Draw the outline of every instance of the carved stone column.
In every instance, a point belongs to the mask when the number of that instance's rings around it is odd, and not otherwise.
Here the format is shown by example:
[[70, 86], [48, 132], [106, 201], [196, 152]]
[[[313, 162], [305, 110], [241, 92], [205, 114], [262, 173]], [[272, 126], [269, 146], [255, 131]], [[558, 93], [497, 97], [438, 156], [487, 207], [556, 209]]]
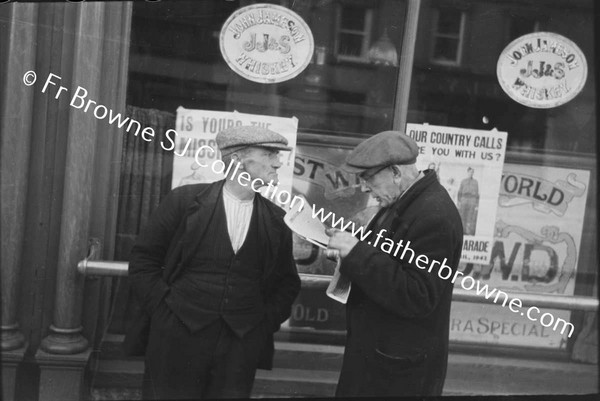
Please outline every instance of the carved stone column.
[[[0, 27], [0, 94], [0, 186], [0, 255], [1, 309], [2, 392], [0, 399], [11, 401], [15, 399], [15, 392], [17, 371], [26, 351], [27, 345], [18, 323], [18, 294], [24, 238], [25, 218], [25, 202], [27, 195], [27, 182], [31, 137], [31, 116], [33, 101], [33, 92], [24, 87], [23, 81], [12, 77], [22, 78], [24, 73], [35, 65], [35, 44], [25, 47], [24, 43], [35, 43], [36, 32], [37, 8], [32, 4], [16, 7], [12, 5], [1, 5], [0, 20], [4, 21]], [[24, 94], [14, 97], [15, 92]]]
[[[81, 303], [84, 278], [79, 275], [76, 269], [77, 263], [86, 254], [89, 228], [89, 214], [91, 203], [93, 163], [95, 150], [96, 122], [93, 113], [86, 113], [81, 109], [72, 108], [68, 110], [69, 129], [67, 133], [67, 146], [60, 234], [57, 265], [56, 287], [53, 323], [50, 327], [50, 334], [42, 340], [41, 349], [52, 354], [74, 354], [84, 351], [88, 346], [88, 341], [82, 336], [81, 315]], [[72, 72], [70, 97], [74, 96], [77, 89], [75, 85], [83, 87], [90, 95], [98, 93], [101, 75], [100, 71], [104, 22], [103, 4], [95, 3], [80, 4], [67, 4], [66, 7], [77, 7], [73, 60], [64, 60], [72, 63]]]
[[8, 12], [8, 23], [6, 35], [6, 55], [0, 53], [4, 64], [2, 70], [6, 69], [0, 78], [4, 81], [1, 86], [0, 134], [0, 199], [1, 211], [0, 237], [1, 248], [0, 252], [2, 308], [1, 324], [2, 340], [1, 351], [18, 349], [24, 345], [25, 340], [17, 322], [17, 307], [21, 257], [23, 246], [25, 222], [25, 202], [27, 195], [27, 182], [31, 137], [31, 119], [33, 100], [33, 89], [25, 87], [22, 79], [25, 72], [35, 68], [35, 46], [37, 11], [37, 6], [29, 5], [4, 5]]
[[[90, 213], [92, 208], [93, 178], [95, 164], [96, 154], [97, 136], [106, 131], [104, 126], [109, 127], [108, 122], [94, 117], [93, 104], [86, 113], [83, 108], [77, 108], [72, 105], [68, 111], [69, 129], [67, 133], [67, 147], [57, 273], [55, 302], [53, 323], [50, 327], [50, 334], [42, 340], [41, 350], [53, 354], [74, 354], [84, 351], [88, 346], [88, 342], [82, 335], [81, 321], [83, 278], [76, 270], [77, 263], [86, 255], [90, 230]], [[122, 21], [125, 15], [130, 15], [130, 4], [92, 3], [84, 4], [68, 4], [64, 7], [78, 7], [75, 22], [74, 60], [64, 60], [72, 63], [70, 97], [74, 96], [78, 86], [87, 90], [87, 97], [72, 103], [76, 105], [91, 99], [103, 105], [100, 94], [104, 91], [104, 85], [108, 85], [112, 82], [124, 82], [102, 71], [107, 59], [128, 56], [114, 51], [114, 44], [107, 40], [107, 35], [114, 34], [107, 29], [114, 23], [110, 19], [117, 17]], [[126, 87], [113, 87], [113, 92], [126, 91]], [[111, 108], [115, 105], [104, 103], [105, 107]], [[129, 13], [120, 13], [121, 9], [129, 10]], [[80, 97], [85, 92], [79, 91]], [[121, 60], [112, 61], [118, 64]]]
[[[105, 164], [115, 154], [106, 154], [108, 145], [121, 141], [115, 128], [109, 124], [106, 118], [101, 119], [94, 115], [96, 104], [118, 113], [124, 113], [130, 26], [132, 6], [131, 2], [56, 3], [57, 10], [64, 12], [63, 37], [63, 54], [73, 54], [68, 57], [63, 56], [61, 77], [46, 95], [55, 96], [60, 85], [67, 87], [68, 93], [60, 94], [70, 99], [70, 106], [59, 111], [60, 117], [68, 120], [68, 129], [62, 134], [66, 141], [65, 167], [59, 240], [57, 256], [56, 284], [53, 317], [48, 334], [42, 341], [35, 357], [40, 367], [40, 386], [39, 401], [52, 400], [78, 400], [84, 397], [84, 372], [91, 352], [88, 341], [83, 334], [82, 320], [84, 279], [77, 271], [77, 263], [87, 255], [89, 239], [98, 228], [94, 226], [94, 217], [99, 206], [110, 207], [107, 202], [97, 199], [99, 194], [108, 193], [104, 187], [110, 178], [110, 167]], [[94, 101], [86, 112], [80, 103], [87, 104], [88, 100]], [[64, 46], [72, 46], [65, 52]]]

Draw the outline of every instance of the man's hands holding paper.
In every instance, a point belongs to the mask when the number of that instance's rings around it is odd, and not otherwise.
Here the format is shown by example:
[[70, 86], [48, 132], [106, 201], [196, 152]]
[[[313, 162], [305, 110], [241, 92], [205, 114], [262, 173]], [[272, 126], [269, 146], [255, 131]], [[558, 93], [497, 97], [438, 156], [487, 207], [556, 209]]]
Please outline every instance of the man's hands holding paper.
[[348, 254], [356, 244], [359, 241], [349, 233], [344, 231], [329, 228], [324, 231], [329, 238], [329, 241], [326, 253], [327, 258], [336, 261], [336, 267], [330, 283], [326, 292], [328, 296], [335, 300], [344, 304], [347, 302], [351, 287], [351, 281], [346, 277], [341, 275], [340, 271], [341, 259], [348, 255]]
[[334, 255], [336, 250], [339, 254], [339, 257], [343, 258], [347, 256], [353, 248], [359, 241], [358, 239], [348, 232], [330, 228], [329, 228], [324, 231], [330, 237], [329, 240], [327, 250], [327, 256]]
[[341, 263], [341, 258], [347, 256], [352, 249], [359, 241], [349, 233], [335, 229], [324, 229], [324, 225], [312, 216], [309, 208], [299, 206], [289, 211], [284, 218], [284, 222], [297, 234], [308, 241], [322, 248], [326, 248], [325, 253], [328, 259], [336, 262], [336, 267], [330, 283], [325, 293], [333, 299], [344, 304], [347, 302], [351, 287], [351, 283], [349, 279], [341, 275], [339, 271]]

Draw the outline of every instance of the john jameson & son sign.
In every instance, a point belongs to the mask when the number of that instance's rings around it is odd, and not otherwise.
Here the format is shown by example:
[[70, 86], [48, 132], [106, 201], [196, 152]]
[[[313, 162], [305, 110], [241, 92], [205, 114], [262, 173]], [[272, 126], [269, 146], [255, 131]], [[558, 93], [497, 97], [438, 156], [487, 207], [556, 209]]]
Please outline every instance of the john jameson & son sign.
[[310, 29], [303, 19], [291, 10], [281, 6], [270, 4], [256, 4], [239, 9], [229, 17], [222, 27], [220, 35], [220, 47], [222, 55], [230, 68], [243, 77], [249, 80], [261, 83], [276, 83], [288, 80], [295, 77], [304, 70], [312, 58], [314, 47], [314, 40]]
[[582, 89], [585, 83], [587, 75], [587, 65], [585, 57], [581, 50], [570, 40], [560, 35], [547, 32], [537, 32], [520, 37], [509, 44], [501, 54], [497, 64], [497, 74], [499, 82], [506, 93], [514, 100], [524, 105], [534, 108], [550, 108], [559, 106], [573, 99]]

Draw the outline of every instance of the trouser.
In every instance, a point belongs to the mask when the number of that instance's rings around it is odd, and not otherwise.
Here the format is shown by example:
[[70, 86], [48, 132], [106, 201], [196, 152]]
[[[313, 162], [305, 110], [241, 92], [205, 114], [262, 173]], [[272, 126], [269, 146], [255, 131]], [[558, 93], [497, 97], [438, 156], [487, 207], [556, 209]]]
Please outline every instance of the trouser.
[[464, 235], [475, 235], [476, 231], [477, 218], [478, 212], [477, 213], [478, 201], [473, 197], [464, 197], [460, 203], [459, 212], [463, 225]]
[[238, 337], [221, 318], [197, 333], [191, 333], [163, 301], [152, 317], [150, 336], [146, 352], [143, 391], [143, 399], [190, 399], [213, 398], [249, 398], [254, 380], [259, 357], [265, 342], [266, 329], [263, 321], [242, 338]]

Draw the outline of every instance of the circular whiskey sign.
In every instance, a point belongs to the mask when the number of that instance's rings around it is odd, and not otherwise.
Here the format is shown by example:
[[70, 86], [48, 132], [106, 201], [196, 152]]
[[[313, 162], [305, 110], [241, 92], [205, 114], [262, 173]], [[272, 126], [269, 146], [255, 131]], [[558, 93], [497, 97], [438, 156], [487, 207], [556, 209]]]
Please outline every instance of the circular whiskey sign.
[[497, 65], [497, 76], [500, 84], [505, 92], [514, 100], [524, 105], [535, 108], [552, 108], [563, 104], [574, 98], [582, 89], [585, 83], [587, 75], [587, 65], [585, 57], [581, 50], [570, 40], [560, 35], [547, 32], [538, 32], [525, 35], [511, 42], [502, 52]]
[[230, 68], [240, 75], [249, 80], [261, 83], [275, 83], [285, 81], [295, 77], [303, 71], [309, 63], [312, 57], [314, 48], [314, 40], [310, 29], [303, 19], [291, 10], [281, 6], [270, 4], [254, 4], [240, 9], [231, 15], [223, 25], [220, 35], [220, 47], [222, 55]]

